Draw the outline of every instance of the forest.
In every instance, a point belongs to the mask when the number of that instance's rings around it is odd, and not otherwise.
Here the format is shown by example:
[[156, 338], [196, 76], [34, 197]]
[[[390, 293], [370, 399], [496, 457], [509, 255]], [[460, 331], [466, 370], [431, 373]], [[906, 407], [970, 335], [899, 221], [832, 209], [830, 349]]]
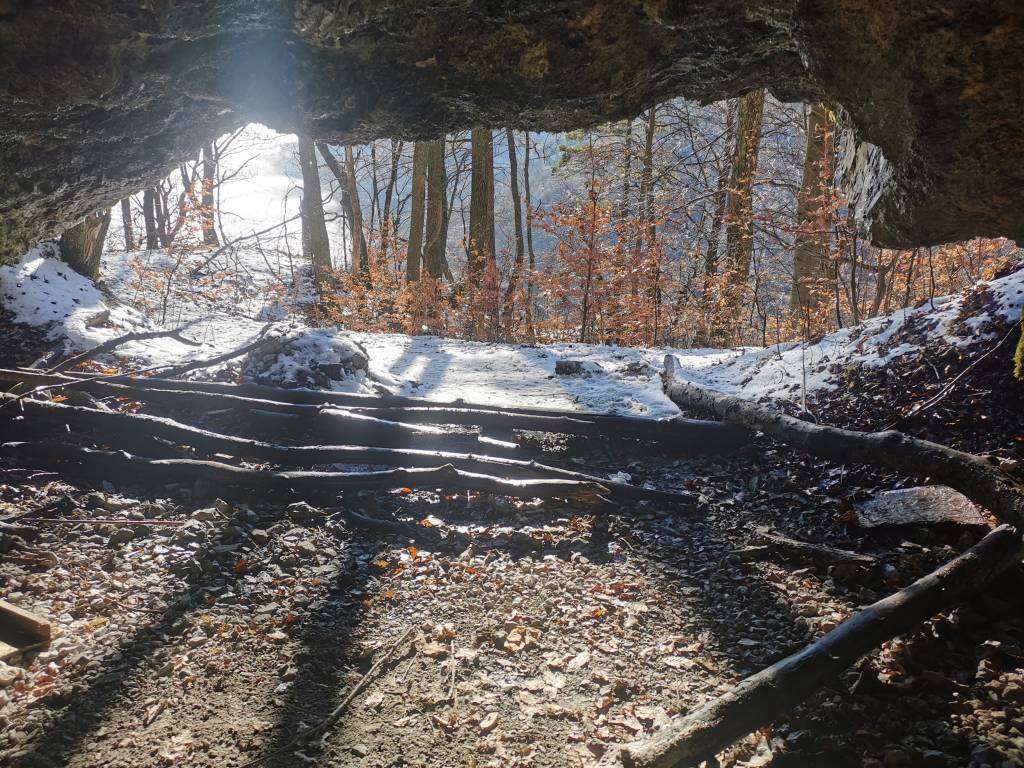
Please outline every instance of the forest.
[[[882, 249], [861, 237], [840, 185], [843, 151], [835, 108], [823, 103], [782, 104], [761, 90], [705, 107], [681, 98], [656, 105], [635, 119], [565, 134], [476, 129], [427, 142], [389, 140], [339, 148], [303, 135], [290, 147], [296, 183], [281, 190], [281, 219], [246, 219], [233, 211], [230, 191], [222, 206], [220, 188], [253, 172], [246, 166], [267, 148], [245, 128], [217, 139], [153, 188], [124, 199], [108, 214], [97, 215], [110, 250], [172, 250], [181, 260], [180, 270], [230, 270], [235, 249], [258, 250], [273, 262], [289, 265], [275, 288], [297, 295], [296, 268], [315, 284], [318, 299], [304, 316], [311, 323], [372, 332], [424, 333], [462, 339], [532, 343], [575, 342], [632, 346], [706, 347], [761, 346], [818, 336], [967, 287], [1019, 255], [1014, 242], [980, 238], [924, 248]], [[84, 259], [98, 263], [102, 237]]]
[[1024, 96], [1024, 19], [1015, 3], [962, 1], [886, 4], [840, 0], [686, 4], [597, 0], [334, 3], [315, 0], [59, 4], [0, 1], [0, 765], [16, 767], [381, 768], [1010, 768], [1024, 766]]

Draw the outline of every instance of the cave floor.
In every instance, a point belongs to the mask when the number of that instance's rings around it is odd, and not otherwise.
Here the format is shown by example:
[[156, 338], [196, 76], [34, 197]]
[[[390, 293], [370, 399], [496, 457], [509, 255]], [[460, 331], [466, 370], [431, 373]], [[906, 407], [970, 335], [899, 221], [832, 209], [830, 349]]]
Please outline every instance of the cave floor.
[[[694, 459], [633, 455], [627, 460], [605, 445], [586, 464], [700, 492], [703, 500], [694, 514], [648, 504], [597, 508], [412, 493], [364, 495], [344, 502], [367, 515], [390, 513], [409, 523], [411, 535], [382, 535], [349, 526], [315, 508], [253, 500], [216, 505], [214, 489], [125, 489], [127, 496], [74, 486], [26, 467], [7, 466], [1, 494], [4, 516], [49, 503], [48, 517], [136, 518], [132, 531], [78, 521], [45, 525], [31, 552], [12, 550], [3, 557], [4, 597], [50, 618], [57, 636], [48, 649], [21, 663], [20, 677], [0, 693], [0, 764], [20, 766], [238, 766], [282, 749], [263, 763], [275, 766], [556, 766], [592, 764], [616, 744], [643, 738], [742, 678], [806, 644], [863, 605], [915, 579], [981, 536], [981, 529], [931, 527], [859, 530], [843, 523], [843, 496], [892, 479], [844, 472], [759, 443], [731, 459]], [[720, 757], [722, 765], [1024, 765], [1023, 591], [1010, 579], [1001, 588], [889, 645], [806, 704]], [[746, 562], [735, 556], [756, 525], [876, 555], [886, 564], [884, 575], [834, 570], [781, 560]], [[293, 746], [291, 738], [325, 717], [389, 650], [394, 656], [373, 672], [324, 738]]]

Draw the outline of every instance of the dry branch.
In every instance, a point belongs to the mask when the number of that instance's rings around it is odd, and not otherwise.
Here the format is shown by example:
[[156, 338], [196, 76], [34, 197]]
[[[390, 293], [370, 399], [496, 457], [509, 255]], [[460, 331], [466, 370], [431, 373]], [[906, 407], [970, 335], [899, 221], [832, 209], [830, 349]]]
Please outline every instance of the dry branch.
[[193, 361], [161, 371], [163, 377], [171, 378], [199, 369], [211, 367], [246, 354], [270, 342], [263, 337], [274, 324], [270, 323], [265, 325], [252, 341], [228, 352], [206, 359]]
[[894, 430], [868, 433], [809, 423], [754, 402], [699, 387], [680, 378], [678, 364], [672, 355], [665, 358], [664, 385], [666, 394], [681, 408], [714, 414], [726, 421], [756, 429], [787, 444], [823, 458], [841, 462], [855, 462], [897, 470], [912, 475], [932, 478], [959, 491], [994, 514], [1000, 521], [1020, 526], [1024, 523], [1024, 488], [1005, 473], [982, 457], [929, 441], [911, 437]]
[[876, 559], [868, 555], [819, 544], [801, 541], [770, 532], [766, 529], [758, 528], [756, 540], [769, 552], [777, 552], [803, 560], [824, 564], [845, 564], [871, 567], [877, 564]]
[[[153, 437], [205, 451], [293, 466], [306, 466], [314, 464], [374, 464], [396, 466], [429, 467], [450, 464], [461, 470], [516, 479], [546, 477], [604, 484], [615, 495], [623, 498], [662, 501], [693, 506], [694, 494], [652, 490], [522, 459], [505, 459], [468, 453], [346, 445], [287, 446], [217, 433], [162, 417], [98, 410], [43, 401], [22, 400], [21, 407], [34, 423], [41, 420], [95, 432], [104, 442], [144, 453], [153, 446]], [[29, 423], [22, 423], [23, 432], [29, 429]]]
[[46, 374], [55, 374], [72, 368], [81, 363], [131, 342], [148, 340], [160, 338], [171, 338], [188, 346], [199, 347], [200, 343], [182, 336], [181, 333], [187, 326], [178, 329], [143, 332], [132, 332], [102, 343], [77, 355], [68, 358], [47, 370]]
[[599, 502], [609, 489], [597, 483], [560, 479], [536, 479], [506, 480], [488, 475], [461, 471], [450, 465], [421, 468], [401, 468], [370, 472], [262, 471], [211, 461], [184, 459], [149, 459], [127, 453], [84, 448], [54, 443], [12, 443], [0, 444], [0, 454], [34, 461], [44, 466], [60, 466], [70, 473], [77, 473], [90, 479], [121, 480], [161, 484], [206, 481], [225, 493], [232, 487], [235, 495], [250, 496], [255, 490], [306, 497], [334, 495], [345, 491], [384, 490], [402, 487], [449, 491], [479, 491], [525, 498], [564, 498], [584, 502]]
[[626, 746], [621, 753], [622, 762], [631, 768], [664, 768], [691, 766], [710, 758], [742, 737], [775, 720], [782, 714], [801, 703], [868, 652], [986, 586], [998, 575], [1021, 560], [1021, 541], [1018, 532], [1010, 526], [1001, 526], [991, 532], [975, 547], [904, 589], [871, 605], [801, 651], [748, 678], [724, 695], [710, 702], [648, 741]]

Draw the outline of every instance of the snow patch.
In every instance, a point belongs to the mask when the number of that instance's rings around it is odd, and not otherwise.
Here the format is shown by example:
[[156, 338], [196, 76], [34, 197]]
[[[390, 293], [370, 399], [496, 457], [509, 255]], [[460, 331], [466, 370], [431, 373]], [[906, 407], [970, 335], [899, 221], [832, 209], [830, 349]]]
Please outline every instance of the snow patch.
[[152, 326], [141, 313], [107, 299], [91, 280], [77, 273], [61, 260], [59, 245], [53, 241], [46, 241], [31, 249], [16, 264], [0, 267], [0, 305], [13, 315], [12, 321], [36, 327], [49, 327], [48, 336], [53, 341], [64, 341], [67, 353], [81, 351], [128, 332]]

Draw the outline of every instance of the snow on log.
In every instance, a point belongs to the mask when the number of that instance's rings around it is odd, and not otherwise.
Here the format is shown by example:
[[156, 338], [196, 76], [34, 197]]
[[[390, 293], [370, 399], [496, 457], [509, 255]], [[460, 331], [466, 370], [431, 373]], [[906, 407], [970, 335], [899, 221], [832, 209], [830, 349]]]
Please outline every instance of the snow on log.
[[552, 410], [506, 408], [457, 402], [447, 403], [393, 396], [374, 396], [321, 391], [278, 388], [252, 384], [231, 384], [122, 376], [89, 379], [76, 376], [52, 377], [38, 372], [0, 369], [0, 379], [48, 387], [63, 383], [96, 395], [117, 395], [170, 407], [190, 405], [207, 409], [235, 407], [304, 415], [328, 406], [335, 412], [347, 411], [353, 414], [409, 424], [450, 424], [499, 429], [508, 429], [654, 441], [696, 452], [726, 452], [734, 450], [749, 442], [749, 431], [719, 422], [682, 418], [661, 419]]
[[721, 697], [714, 699], [647, 741], [625, 746], [619, 757], [628, 768], [654, 768], [689, 767], [706, 760], [744, 736], [778, 719], [781, 714], [797, 706], [868, 652], [987, 586], [998, 575], [1021, 560], [1021, 539], [1016, 529], [1004, 525], [994, 530], [970, 550], [902, 590], [867, 607], [809, 646], [748, 678]]
[[810, 423], [749, 400], [699, 387], [680, 378], [680, 369], [674, 357], [668, 354], [665, 359], [663, 382], [666, 395], [682, 408], [716, 415], [725, 421], [756, 429], [789, 445], [826, 459], [842, 462], [855, 462], [897, 470], [911, 475], [929, 477], [961, 492], [970, 499], [986, 508], [1000, 521], [1020, 526], [1024, 523], [1024, 488], [1008, 475], [982, 457], [929, 441], [912, 437], [895, 430], [869, 433]]
[[[450, 464], [463, 471], [515, 479], [545, 478], [574, 480], [602, 484], [614, 495], [623, 498], [653, 500], [695, 506], [695, 495], [687, 492], [677, 493], [644, 488], [522, 459], [507, 459], [466, 453], [353, 445], [310, 445], [288, 446], [218, 433], [159, 416], [105, 411], [44, 401], [20, 400], [19, 409], [33, 420], [73, 426], [78, 430], [92, 430], [103, 438], [104, 442], [144, 453], [153, 447], [155, 438], [206, 451], [294, 466], [306, 466], [314, 464], [375, 464], [393, 466], [428, 467]], [[0, 394], [0, 403], [6, 397]]]

